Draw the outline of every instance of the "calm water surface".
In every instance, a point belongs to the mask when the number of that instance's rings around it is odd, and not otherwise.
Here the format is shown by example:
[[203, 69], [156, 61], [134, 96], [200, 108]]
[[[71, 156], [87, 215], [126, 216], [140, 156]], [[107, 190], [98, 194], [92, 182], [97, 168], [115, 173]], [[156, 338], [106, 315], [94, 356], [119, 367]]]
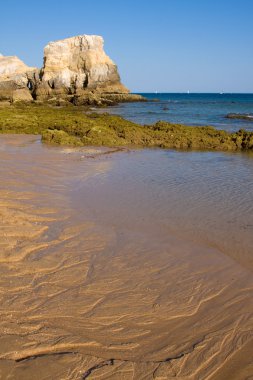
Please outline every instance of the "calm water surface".
[[[70, 186], [74, 194], [72, 198], [74, 206], [82, 213], [105, 225], [110, 225], [122, 230], [122, 237], [125, 233], [126, 229], [146, 234], [155, 230], [176, 235], [183, 239], [188, 239], [217, 249], [244, 265], [253, 269], [253, 155], [242, 153], [204, 152], [188, 152], [154, 149], [125, 152], [107, 158], [111, 170], [102, 170], [88, 177], [84, 174], [90, 166], [89, 173], [93, 173], [92, 162], [86, 160], [82, 169], [85, 180], [77, 182]], [[203, 94], [144, 94], [150, 99], [156, 97], [160, 101], [154, 102], [122, 104], [116, 107], [106, 108], [113, 113], [117, 113], [134, 121], [150, 124], [160, 119], [191, 124], [209, 124], [229, 130], [236, 130], [242, 127], [253, 131], [253, 122], [225, 119], [224, 115], [231, 112], [249, 113], [253, 111], [253, 95]], [[74, 171], [81, 170], [79, 165]], [[40, 145], [40, 149], [45, 150], [46, 148]]]
[[[132, 229], [146, 228], [163, 230], [216, 248], [243, 264], [253, 268], [253, 156], [249, 154], [209, 152], [185, 152], [165, 150], [142, 150], [126, 155], [114, 163], [112, 171], [104, 177], [93, 179], [85, 185], [93, 189], [89, 196], [82, 199], [93, 216], [107, 223], [118, 225], [123, 221]], [[235, 131], [241, 128], [253, 131], [253, 121], [235, 120], [224, 118], [229, 113], [253, 114], [253, 94], [167, 94], [142, 94], [149, 100], [144, 103], [126, 103], [100, 110], [123, 116], [132, 121], [144, 124], [151, 124], [161, 120], [190, 125], [209, 125], [229, 131]], [[90, 207], [95, 197], [96, 208]]]
[[[163, 120], [174, 123], [180, 123], [188, 125], [210, 125], [220, 129], [224, 129], [228, 131], [236, 131], [241, 128], [253, 131], [253, 121], [238, 120], [232, 119], [227, 119], [225, 116], [230, 113], [253, 114], [253, 94], [182, 94], [164, 93], [158, 94], [150, 93], [140, 94], [148, 99], [148, 102], [142, 103], [129, 103], [121, 104], [117, 106], [104, 109], [99, 112], [108, 112], [122, 116], [132, 121], [143, 124], [149, 124], [157, 122], [159, 120]], [[155, 103], [152, 99], [156, 99]]]
[[97, 222], [113, 226], [117, 229], [121, 228], [124, 236], [124, 231], [142, 231], [145, 235], [150, 231], [159, 231], [163, 233], [171, 233], [182, 238], [203, 244], [207, 247], [214, 247], [242, 264], [253, 269], [253, 156], [245, 154], [235, 154], [211, 152], [186, 152], [163, 150], [143, 150], [120, 154], [112, 160], [111, 170], [94, 177], [90, 177], [84, 182], [75, 185], [76, 193], [74, 198], [78, 208], [82, 207], [91, 218], [95, 218]]

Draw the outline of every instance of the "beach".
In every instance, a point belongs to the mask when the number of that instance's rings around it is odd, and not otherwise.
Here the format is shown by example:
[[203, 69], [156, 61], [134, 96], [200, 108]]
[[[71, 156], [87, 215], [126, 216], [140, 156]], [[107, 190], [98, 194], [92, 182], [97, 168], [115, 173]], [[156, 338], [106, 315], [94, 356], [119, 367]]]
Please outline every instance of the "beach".
[[0, 380], [253, 380], [253, 75], [252, 25], [253, 1], [217, 1], [105, 1], [46, 1], [15, 0], [1, 2], [0, 88]]
[[0, 135], [1, 175], [1, 270], [0, 379], [35, 379], [40, 373], [40, 379], [173, 379], [250, 379], [253, 372], [252, 361], [253, 286], [252, 271], [252, 172], [251, 157], [244, 153], [200, 152], [181, 152], [156, 149], [122, 149], [90, 147], [71, 148], [42, 145], [39, 136], [26, 135]]

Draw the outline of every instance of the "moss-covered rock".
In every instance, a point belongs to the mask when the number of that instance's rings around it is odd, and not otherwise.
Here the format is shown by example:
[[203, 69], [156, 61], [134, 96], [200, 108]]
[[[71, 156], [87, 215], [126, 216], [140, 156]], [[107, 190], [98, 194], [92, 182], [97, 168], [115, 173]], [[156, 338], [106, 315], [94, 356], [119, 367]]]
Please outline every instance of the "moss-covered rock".
[[74, 136], [72, 136], [62, 130], [52, 129], [54, 130], [48, 129], [42, 132], [42, 141], [47, 143], [59, 145], [81, 146], [83, 146], [83, 144], [80, 139]]
[[12, 105], [0, 108], [0, 133], [20, 133], [41, 134], [43, 142], [54, 144], [78, 146], [91, 145], [122, 146], [164, 147], [162, 148], [209, 150], [234, 151], [239, 150], [253, 150], [253, 133], [243, 130], [233, 133], [218, 130], [212, 127], [194, 127], [164, 122], [160, 121], [153, 125], [147, 125], [143, 126], [126, 120], [120, 117], [107, 114], [90, 113], [87, 107], [62, 106], [61, 103], [57, 106], [41, 104], [31, 104], [19, 103], [16, 105]]

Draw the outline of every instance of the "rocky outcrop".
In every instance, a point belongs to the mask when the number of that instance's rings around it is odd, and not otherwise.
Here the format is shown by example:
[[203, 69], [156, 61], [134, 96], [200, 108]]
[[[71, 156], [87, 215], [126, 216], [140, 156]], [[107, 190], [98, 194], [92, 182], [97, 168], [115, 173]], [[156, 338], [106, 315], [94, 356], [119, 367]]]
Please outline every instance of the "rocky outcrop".
[[0, 99], [13, 101], [17, 100], [60, 101], [69, 101], [75, 104], [110, 104], [120, 101], [132, 101], [141, 100], [140, 96], [128, 95], [129, 91], [125, 86], [121, 84], [117, 66], [105, 53], [103, 47], [104, 42], [102, 37], [93, 35], [82, 35], [54, 42], [50, 42], [44, 49], [44, 62], [43, 66], [40, 70], [26, 66], [21, 60], [16, 57], [0, 57]]
[[15, 101], [19, 100], [26, 101], [32, 101], [33, 99], [32, 94], [35, 87], [35, 83], [38, 77], [38, 69], [25, 65], [18, 57], [14, 56], [7, 56], [7, 57], [0, 55], [0, 100]]
[[239, 119], [244, 120], [253, 121], [253, 114], [244, 114], [234, 113], [230, 113], [226, 115], [226, 118], [233, 119]]
[[50, 43], [44, 48], [44, 65], [41, 72], [42, 81], [37, 91], [37, 96], [43, 99], [49, 95], [82, 95], [88, 91], [122, 93], [128, 93], [128, 91], [120, 82], [120, 78], [118, 72], [117, 67], [109, 57], [105, 53], [103, 49], [103, 38], [99, 36], [82, 35]]

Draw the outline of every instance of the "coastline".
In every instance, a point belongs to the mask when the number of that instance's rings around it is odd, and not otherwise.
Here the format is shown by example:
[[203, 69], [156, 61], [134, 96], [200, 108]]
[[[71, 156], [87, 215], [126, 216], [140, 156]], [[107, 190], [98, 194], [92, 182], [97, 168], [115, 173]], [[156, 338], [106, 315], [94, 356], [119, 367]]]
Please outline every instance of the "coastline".
[[19, 104], [0, 108], [0, 133], [11, 133], [42, 134], [42, 141], [48, 144], [76, 146], [85, 146], [89, 145], [114, 147], [116, 146], [155, 147], [171, 149], [194, 150], [239, 151], [253, 151], [253, 132], [248, 132], [242, 129], [234, 133], [216, 129], [212, 127], [193, 127], [160, 121], [152, 125], [141, 125], [131, 122], [120, 117], [107, 114], [92, 113], [88, 108], [69, 106], [55, 107], [42, 104]]
[[[123, 217], [120, 225], [113, 223], [114, 213], [112, 208], [112, 222], [108, 224], [86, 207], [90, 202], [89, 189], [82, 186], [97, 178], [101, 178], [102, 183], [121, 158], [125, 162], [126, 152], [112, 153], [99, 148], [73, 149], [41, 145], [39, 136], [0, 136], [1, 145], [0, 156], [5, 163], [2, 167], [1, 199], [2, 232], [5, 236], [1, 261], [1, 321], [1, 375], [12, 373], [13, 378], [26, 379], [41, 371], [57, 379], [74, 375], [84, 379], [91, 375], [137, 377], [146, 373], [152, 373], [156, 379], [163, 376], [183, 376], [189, 379], [215, 378], [226, 379], [226, 369], [231, 361], [236, 364], [236, 380], [243, 379], [252, 365], [240, 359], [240, 355], [250, 344], [253, 313], [252, 304], [252, 273], [214, 248], [180, 239], [159, 229], [150, 229], [142, 222], [143, 229], [139, 228], [139, 220], [128, 225]], [[95, 195], [93, 206], [100, 207]], [[82, 198], [78, 199], [75, 195], [82, 190]], [[88, 196], [86, 204], [80, 201]], [[120, 202], [122, 195], [113, 202]]]

